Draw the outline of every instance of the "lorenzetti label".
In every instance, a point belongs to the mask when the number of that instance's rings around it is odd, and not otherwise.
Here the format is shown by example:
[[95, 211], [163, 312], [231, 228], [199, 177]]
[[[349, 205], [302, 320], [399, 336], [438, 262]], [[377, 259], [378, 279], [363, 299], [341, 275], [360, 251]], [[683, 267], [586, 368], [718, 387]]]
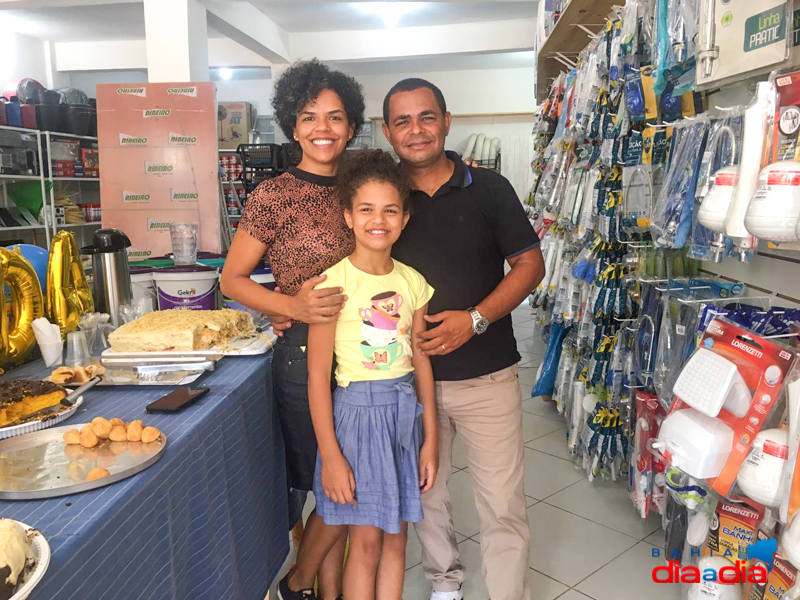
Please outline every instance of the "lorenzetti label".
[[143, 98], [147, 96], [147, 91], [145, 87], [122, 87], [117, 89], [117, 95], [142, 97]]
[[120, 146], [131, 147], [137, 147], [146, 146], [148, 142], [148, 138], [141, 136], [134, 136], [124, 133], [120, 133], [119, 136], [120, 142]]
[[170, 190], [171, 202], [197, 202], [199, 198], [199, 194], [195, 191], [183, 191], [172, 189]]
[[197, 137], [193, 136], [188, 136], [181, 134], [169, 132], [169, 145], [196, 145], [197, 141]]
[[155, 218], [147, 217], [147, 227], [148, 231], [159, 232], [169, 232], [170, 226], [169, 221], [165, 221]]
[[122, 194], [124, 203], [144, 203], [149, 202], [150, 198], [150, 194], [144, 194], [135, 192], [127, 191], [123, 191]]
[[147, 161], [149, 162], [145, 162], [145, 173], [149, 175], [168, 175], [172, 173], [174, 169], [174, 165], [169, 163], [153, 162]]
[[197, 86], [191, 86], [189, 87], [171, 87], [166, 90], [169, 95], [181, 95], [193, 97], [197, 97]]
[[171, 109], [144, 109], [143, 112], [143, 118], [158, 118], [169, 117], [171, 114]]

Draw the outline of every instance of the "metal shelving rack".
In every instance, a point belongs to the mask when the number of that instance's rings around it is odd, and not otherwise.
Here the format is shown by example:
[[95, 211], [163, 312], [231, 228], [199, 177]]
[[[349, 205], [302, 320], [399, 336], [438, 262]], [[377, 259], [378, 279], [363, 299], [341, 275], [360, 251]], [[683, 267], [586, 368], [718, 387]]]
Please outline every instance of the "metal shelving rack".
[[[99, 184], [99, 178], [57, 177], [52, 176], [52, 163], [45, 165], [45, 156], [51, 161], [51, 145], [53, 136], [66, 138], [87, 140], [96, 142], [97, 138], [93, 137], [81, 136], [58, 132], [43, 131], [6, 126], [0, 126], [0, 130], [11, 131], [35, 137], [37, 145], [37, 158], [39, 171], [39, 175], [25, 174], [0, 174], [0, 181], [2, 192], [2, 207], [8, 207], [13, 206], [8, 194], [7, 183], [17, 181], [36, 181], [40, 182], [41, 195], [43, 199], [43, 205], [41, 213], [42, 224], [16, 227], [0, 227], [0, 236], [5, 232], [31, 232], [33, 244], [42, 245], [36, 234], [44, 230], [45, 236], [45, 247], [49, 247], [51, 239], [59, 229], [82, 229], [101, 226], [99, 222], [91, 222], [76, 224], [57, 225], [55, 217], [56, 182], [71, 182]], [[48, 181], [51, 183], [49, 193], [46, 185]]]

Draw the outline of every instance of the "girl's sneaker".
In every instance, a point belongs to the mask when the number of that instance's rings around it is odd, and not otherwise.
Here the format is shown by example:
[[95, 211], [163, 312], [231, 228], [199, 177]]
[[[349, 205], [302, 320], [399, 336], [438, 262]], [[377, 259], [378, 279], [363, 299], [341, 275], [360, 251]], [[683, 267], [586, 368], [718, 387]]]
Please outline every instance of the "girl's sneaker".
[[278, 586], [277, 595], [279, 600], [317, 600], [313, 588], [306, 589], [298, 591], [292, 591], [289, 587], [288, 582], [290, 574], [287, 574], [280, 582]]
[[432, 591], [430, 598], [430, 600], [463, 600], [462, 592], [459, 588], [459, 590], [451, 592], [442, 592]]

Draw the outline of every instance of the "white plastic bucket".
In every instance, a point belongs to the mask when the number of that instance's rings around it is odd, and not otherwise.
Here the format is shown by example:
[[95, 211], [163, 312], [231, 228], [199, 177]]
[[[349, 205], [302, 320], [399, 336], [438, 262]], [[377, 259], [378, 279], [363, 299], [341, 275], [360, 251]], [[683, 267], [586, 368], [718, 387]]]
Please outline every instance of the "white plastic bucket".
[[145, 306], [150, 306], [155, 307], [157, 296], [155, 283], [153, 277], [155, 269], [131, 266], [131, 278], [133, 297], [133, 305], [138, 306], [141, 299], [150, 299], [152, 302], [145, 302]]
[[153, 273], [158, 299], [159, 310], [166, 310], [176, 308], [182, 308], [196, 310], [214, 310], [216, 306], [216, 291], [220, 273], [216, 269], [209, 267], [193, 266], [195, 267], [176, 267], [158, 270]]

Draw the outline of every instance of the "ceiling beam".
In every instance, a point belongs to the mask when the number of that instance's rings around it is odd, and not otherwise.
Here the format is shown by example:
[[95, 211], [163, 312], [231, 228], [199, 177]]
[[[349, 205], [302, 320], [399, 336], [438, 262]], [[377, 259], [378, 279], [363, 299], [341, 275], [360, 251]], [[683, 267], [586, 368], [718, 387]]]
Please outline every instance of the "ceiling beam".
[[470, 53], [533, 50], [536, 20], [531, 18], [511, 20], [375, 30], [306, 32], [290, 33], [292, 60], [317, 57], [321, 60], [340, 62]]
[[[62, 42], [54, 44], [57, 69], [61, 72], [101, 71], [112, 70], [147, 70], [146, 42], [142, 40], [120, 40], [118, 41]], [[259, 67], [268, 67], [272, 64], [261, 56], [227, 38], [213, 38], [208, 40], [209, 58], [209, 66], [213, 68], [226, 67], [232, 68]]]
[[234, 2], [226, 4], [207, 4], [207, 23], [216, 30], [272, 63], [286, 63], [290, 62], [289, 43], [289, 34], [268, 17], [248, 2]]

